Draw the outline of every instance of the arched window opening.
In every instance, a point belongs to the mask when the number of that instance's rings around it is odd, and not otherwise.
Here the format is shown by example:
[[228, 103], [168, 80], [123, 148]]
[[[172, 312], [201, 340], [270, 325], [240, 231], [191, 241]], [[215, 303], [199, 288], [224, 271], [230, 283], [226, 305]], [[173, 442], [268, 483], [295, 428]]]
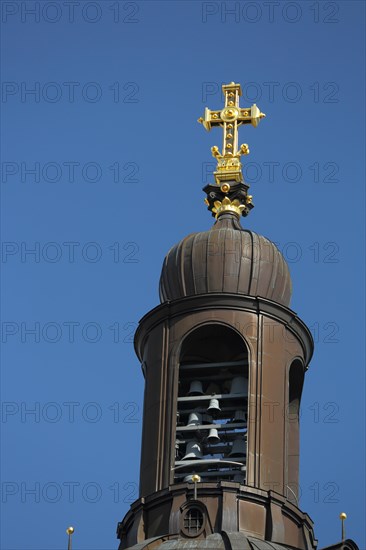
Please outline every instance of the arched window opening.
[[183, 343], [180, 357], [176, 433], [176, 455], [174, 471], [175, 482], [192, 481], [193, 474], [199, 474], [201, 481], [215, 481], [222, 480], [239, 482], [244, 484], [246, 479], [248, 394], [248, 351], [243, 341], [235, 331], [222, 325], [212, 324], [198, 328], [186, 338]]
[[288, 499], [298, 506], [299, 485], [299, 427], [300, 405], [301, 396], [304, 379], [304, 368], [300, 360], [294, 360], [290, 367], [289, 374], [288, 401], [287, 428], [288, 469], [287, 494]]

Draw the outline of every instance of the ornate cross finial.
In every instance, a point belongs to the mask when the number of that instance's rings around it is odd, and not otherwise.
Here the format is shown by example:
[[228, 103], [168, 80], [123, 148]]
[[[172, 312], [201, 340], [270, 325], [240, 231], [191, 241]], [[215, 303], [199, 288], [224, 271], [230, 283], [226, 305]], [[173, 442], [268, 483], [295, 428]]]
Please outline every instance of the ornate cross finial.
[[[249, 153], [249, 148], [247, 144], [242, 144], [238, 150], [238, 127], [243, 124], [251, 124], [256, 127], [262, 118], [266, 116], [255, 104], [248, 108], [242, 108], [239, 104], [239, 99], [242, 93], [240, 84], [232, 83], [223, 85], [222, 89], [225, 97], [225, 107], [221, 110], [211, 110], [206, 107], [204, 117], [199, 118], [198, 122], [202, 123], [206, 130], [210, 131], [212, 127], [223, 126], [223, 146], [221, 154], [217, 145], [211, 148], [212, 154], [217, 160], [217, 168], [214, 174], [216, 183], [225, 197], [218, 197], [224, 200], [211, 202], [208, 190], [212, 199], [214, 193], [209, 185], [204, 188], [208, 195], [206, 202], [213, 213], [217, 217], [223, 212], [229, 210], [236, 212], [239, 216], [248, 214], [251, 207], [251, 196], [245, 193], [249, 187], [244, 182], [240, 157]], [[228, 196], [230, 189], [236, 191], [234, 201]]]

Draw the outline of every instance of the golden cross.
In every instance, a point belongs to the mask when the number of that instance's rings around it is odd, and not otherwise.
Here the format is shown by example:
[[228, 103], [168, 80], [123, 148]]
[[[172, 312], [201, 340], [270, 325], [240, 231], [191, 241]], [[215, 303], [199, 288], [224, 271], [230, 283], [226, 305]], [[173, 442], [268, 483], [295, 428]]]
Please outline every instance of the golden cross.
[[217, 146], [211, 148], [212, 154], [218, 161], [216, 173], [214, 172], [216, 182], [219, 186], [224, 182], [233, 181], [238, 182], [243, 182], [240, 159], [241, 155], [249, 153], [249, 149], [247, 144], [242, 144], [238, 150], [238, 127], [243, 124], [251, 124], [256, 127], [262, 118], [266, 116], [254, 103], [251, 108], [241, 108], [239, 104], [239, 98], [242, 94], [241, 85], [233, 82], [229, 84], [221, 86], [225, 97], [225, 107], [221, 110], [211, 110], [206, 107], [204, 117], [199, 118], [198, 122], [202, 123], [206, 130], [210, 131], [212, 127], [219, 126], [223, 126], [223, 146], [221, 154]]

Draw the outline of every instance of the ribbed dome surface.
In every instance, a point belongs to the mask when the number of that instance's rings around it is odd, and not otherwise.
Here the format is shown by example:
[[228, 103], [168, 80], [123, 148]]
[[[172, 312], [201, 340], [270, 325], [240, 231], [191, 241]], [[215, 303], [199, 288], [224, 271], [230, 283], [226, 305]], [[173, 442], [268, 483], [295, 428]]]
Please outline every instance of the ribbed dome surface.
[[276, 245], [264, 237], [251, 231], [242, 229], [236, 217], [231, 214], [226, 214], [221, 216], [212, 228], [208, 231], [189, 235], [170, 249], [164, 261], [160, 281], [160, 298], [162, 302], [205, 293], [235, 293], [245, 295], [264, 297], [286, 306], [290, 303], [292, 288], [289, 270], [286, 262]]

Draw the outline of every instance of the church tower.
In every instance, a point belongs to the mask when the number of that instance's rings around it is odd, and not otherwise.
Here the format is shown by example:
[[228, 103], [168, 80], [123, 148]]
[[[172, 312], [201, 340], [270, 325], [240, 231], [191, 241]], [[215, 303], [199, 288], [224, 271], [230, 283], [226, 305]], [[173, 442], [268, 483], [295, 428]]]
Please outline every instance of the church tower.
[[[209, 231], [189, 235], [171, 249], [164, 260], [160, 282], [160, 305], [142, 317], [135, 336], [135, 347], [145, 378], [145, 385], [139, 498], [118, 525], [119, 550], [179, 550], [183, 549], [212, 550], [315, 550], [317, 546], [310, 517], [300, 510], [298, 500], [299, 468], [299, 409], [305, 374], [313, 352], [312, 336], [306, 325], [289, 307], [292, 289], [288, 265], [273, 242], [241, 226], [240, 218], [247, 215], [253, 206], [241, 169], [241, 156], [249, 153], [248, 144], [238, 145], [238, 126], [248, 124], [257, 126], [264, 115], [256, 105], [246, 109], [240, 106], [241, 85], [233, 83], [222, 86], [226, 104], [219, 110], [206, 109], [199, 121], [208, 130], [219, 125], [223, 130], [223, 148], [212, 147], [212, 154], [218, 160], [213, 183], [204, 187], [206, 205], [216, 221]], [[347, 540], [328, 548], [334, 550], [358, 550], [353, 541]]]

